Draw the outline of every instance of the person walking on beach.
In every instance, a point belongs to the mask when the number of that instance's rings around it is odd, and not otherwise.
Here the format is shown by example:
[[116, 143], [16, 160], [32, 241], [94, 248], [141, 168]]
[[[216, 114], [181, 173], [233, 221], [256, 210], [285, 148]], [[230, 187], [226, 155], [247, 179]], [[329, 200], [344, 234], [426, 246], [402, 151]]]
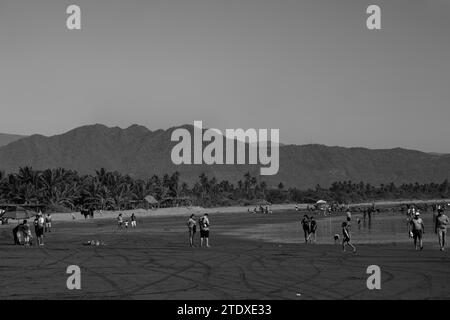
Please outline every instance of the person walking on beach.
[[416, 250], [419, 250], [419, 246], [420, 246], [420, 250], [423, 250], [423, 241], [424, 227], [423, 220], [419, 217], [420, 213], [417, 209], [414, 213], [414, 217], [411, 219], [410, 224], [410, 233], [411, 233], [414, 240], [414, 245]]
[[45, 232], [51, 232], [52, 226], [52, 218], [50, 213], [47, 213], [46, 217], [45, 218]]
[[309, 228], [309, 232], [308, 239], [312, 242], [311, 238], [313, 235], [313, 241], [316, 242], [316, 237], [317, 223], [313, 216], [310, 217]]
[[40, 246], [44, 245], [43, 239], [45, 224], [45, 220], [42, 215], [42, 212], [39, 212], [36, 217], [34, 222], [35, 224], [35, 231], [37, 240], [37, 244]]
[[192, 213], [190, 217], [188, 220], [187, 225], [189, 233], [189, 241], [190, 247], [195, 247], [194, 240], [195, 235], [196, 231], [196, 222], [194, 218], [196, 216], [193, 214]]
[[204, 246], [203, 245], [204, 240], [205, 242], [206, 247], [210, 247], [209, 242], [209, 228], [210, 224], [209, 220], [208, 215], [206, 212], [200, 219], [200, 247]]
[[356, 252], [356, 248], [351, 242], [351, 228], [350, 219], [348, 216], [346, 220], [342, 224], [342, 234], [343, 232], [342, 248], [344, 253], [346, 250], [346, 245], [348, 245], [352, 248], [354, 253]]
[[303, 220], [302, 218], [301, 223], [304, 233], [305, 243], [307, 243], [308, 242], [310, 226], [310, 221], [308, 215], [304, 215]]
[[134, 228], [135, 228], [137, 223], [136, 221], [136, 217], [134, 213], [132, 213], [130, 220], [131, 218], [131, 227]]
[[439, 209], [438, 212], [435, 223], [435, 232], [438, 236], [439, 243], [441, 252], [445, 250], [446, 235], [447, 227], [449, 223], [449, 218], [444, 214], [443, 209]]
[[[411, 224], [411, 221], [413, 218], [414, 217], [413, 210], [410, 206], [407, 210], [406, 217], [406, 227], [408, 232], [411, 232], [410, 228]], [[412, 236], [413, 235], [409, 236], [412, 237]]]

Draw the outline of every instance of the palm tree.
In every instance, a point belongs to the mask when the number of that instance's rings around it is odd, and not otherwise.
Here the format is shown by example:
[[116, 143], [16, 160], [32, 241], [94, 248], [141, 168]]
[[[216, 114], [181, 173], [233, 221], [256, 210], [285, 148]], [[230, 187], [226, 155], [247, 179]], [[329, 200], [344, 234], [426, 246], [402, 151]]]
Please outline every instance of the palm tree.
[[202, 200], [205, 199], [206, 195], [208, 195], [210, 190], [210, 187], [208, 178], [205, 173], [202, 173], [199, 177], [201, 189], [201, 196]]
[[19, 173], [18, 171], [17, 177], [18, 179], [21, 184], [31, 184], [35, 186], [37, 186], [39, 179], [40, 174], [38, 171], [34, 171], [31, 167], [27, 166], [19, 168]]

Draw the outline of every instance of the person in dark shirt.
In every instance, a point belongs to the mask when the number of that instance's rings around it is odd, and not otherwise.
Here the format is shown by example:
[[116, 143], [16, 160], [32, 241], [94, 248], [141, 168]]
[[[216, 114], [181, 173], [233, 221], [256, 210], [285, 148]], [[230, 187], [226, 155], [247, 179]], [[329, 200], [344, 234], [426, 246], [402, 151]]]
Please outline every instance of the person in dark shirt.
[[312, 239], [311, 241], [312, 235], [314, 239], [313, 241], [316, 242], [316, 237], [317, 223], [315, 219], [311, 215], [310, 221], [309, 228], [310, 226], [308, 238], [310, 241], [311, 243]]
[[302, 218], [301, 223], [304, 233], [304, 235], [305, 243], [309, 242], [308, 241], [310, 227], [310, 223], [308, 215], [304, 215], [303, 220]]

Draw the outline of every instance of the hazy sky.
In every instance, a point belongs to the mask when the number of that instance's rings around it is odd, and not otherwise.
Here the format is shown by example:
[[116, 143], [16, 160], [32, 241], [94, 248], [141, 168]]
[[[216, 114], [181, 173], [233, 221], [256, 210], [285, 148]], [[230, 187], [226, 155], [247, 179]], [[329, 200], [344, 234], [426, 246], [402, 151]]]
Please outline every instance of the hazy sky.
[[[393, 1], [357, 0], [142, 0], [65, 0], [0, 0], [0, 132], [26, 134], [38, 133], [49, 135], [62, 133], [78, 126], [95, 123], [124, 127], [137, 123], [153, 130], [203, 120], [205, 126], [217, 128], [279, 128], [281, 142], [299, 144], [310, 143], [377, 148], [402, 147], [437, 152], [450, 152], [450, 0], [397, 0]], [[79, 4], [82, 11], [82, 31], [66, 30], [66, 9], [69, 4]], [[382, 9], [382, 30], [372, 32], [366, 28], [366, 7], [377, 3]]]

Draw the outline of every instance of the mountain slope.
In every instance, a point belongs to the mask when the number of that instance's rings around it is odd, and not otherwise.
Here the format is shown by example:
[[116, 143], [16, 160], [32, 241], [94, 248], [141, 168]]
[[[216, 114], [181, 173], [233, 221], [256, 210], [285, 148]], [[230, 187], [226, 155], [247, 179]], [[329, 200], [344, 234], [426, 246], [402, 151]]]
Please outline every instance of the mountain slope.
[[[64, 134], [50, 137], [35, 135], [18, 140], [0, 148], [0, 169], [9, 172], [17, 171], [19, 167], [29, 165], [36, 169], [62, 167], [76, 170], [81, 173], [92, 173], [102, 167], [108, 170], [114, 170], [137, 177], [147, 178], [154, 174], [172, 173], [177, 170], [181, 173], [180, 179], [189, 183], [195, 182], [203, 171], [209, 176], [236, 182], [249, 170], [253, 175], [259, 175], [259, 166], [251, 165], [185, 165], [177, 166], [173, 164], [170, 157], [172, 148], [176, 143], [169, 140], [174, 129], [150, 131], [145, 127], [134, 125], [126, 129], [116, 127], [111, 128], [101, 125], [92, 125], [74, 129]], [[280, 149], [280, 172], [274, 176], [265, 176], [261, 178], [270, 184], [275, 185], [282, 181], [285, 186], [296, 186], [302, 188], [313, 187], [318, 184], [325, 187], [337, 180], [363, 181], [375, 184], [395, 182], [396, 184], [414, 182], [441, 182], [446, 178], [450, 178], [450, 155], [437, 155], [403, 149], [373, 150], [362, 148], [329, 147], [320, 145], [282, 145]], [[182, 126], [191, 132], [193, 126]]]
[[18, 140], [24, 137], [24, 136], [19, 135], [9, 134], [0, 133], [0, 147], [6, 145], [10, 143]]

